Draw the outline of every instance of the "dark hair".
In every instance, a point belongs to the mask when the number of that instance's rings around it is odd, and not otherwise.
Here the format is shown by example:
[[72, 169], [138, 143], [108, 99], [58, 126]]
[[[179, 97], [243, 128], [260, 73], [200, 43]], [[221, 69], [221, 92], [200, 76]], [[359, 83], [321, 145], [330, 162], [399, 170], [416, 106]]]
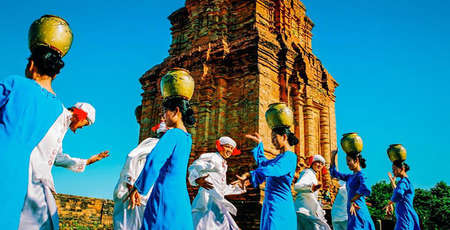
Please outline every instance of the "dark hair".
[[194, 117], [194, 112], [191, 107], [189, 101], [181, 97], [171, 97], [163, 101], [163, 107], [171, 111], [175, 111], [177, 107], [178, 107], [182, 115], [182, 119], [184, 124], [188, 126], [193, 126], [196, 122], [196, 121]]
[[358, 160], [361, 167], [362, 168], [366, 168], [366, 159], [362, 157], [361, 153], [355, 153], [351, 152], [346, 155], [348, 156], [355, 161]]
[[288, 141], [289, 145], [293, 146], [299, 143], [299, 141], [297, 137], [291, 132], [288, 126], [280, 126], [282, 127], [277, 127], [272, 129], [273, 132], [279, 135], [283, 135], [286, 134], [288, 138]]
[[142, 105], [138, 105], [135, 109], [135, 115], [136, 117], [140, 117], [142, 113]]
[[42, 75], [47, 75], [52, 77], [61, 72], [59, 71], [64, 67], [64, 63], [60, 54], [56, 51], [48, 47], [44, 46], [37, 46], [32, 49], [31, 56], [27, 59], [30, 61], [32, 60], [37, 68], [37, 72]]
[[406, 162], [399, 160], [397, 160], [393, 162], [394, 165], [399, 168], [404, 168], [406, 173], [408, 171], [409, 171], [410, 168], [408, 164], [404, 163]]
[[142, 114], [142, 105], [138, 105], [135, 109], [135, 116], [138, 123], [140, 123], [141, 118]]
[[135, 109], [135, 114], [136, 116], [141, 115], [142, 111], [142, 105], [138, 105]]

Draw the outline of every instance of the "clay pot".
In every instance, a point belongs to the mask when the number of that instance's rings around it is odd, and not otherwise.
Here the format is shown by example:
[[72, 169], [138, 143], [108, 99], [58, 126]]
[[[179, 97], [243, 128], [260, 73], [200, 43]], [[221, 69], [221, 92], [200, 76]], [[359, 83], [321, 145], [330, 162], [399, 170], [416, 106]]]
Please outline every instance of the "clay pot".
[[180, 68], [174, 68], [167, 72], [167, 74], [162, 77], [160, 84], [161, 93], [163, 98], [166, 99], [172, 97], [182, 97], [188, 100], [191, 99], [194, 92], [195, 83], [193, 78], [187, 70]]
[[405, 161], [407, 156], [407, 153], [405, 148], [400, 144], [391, 144], [387, 150], [387, 152], [389, 159], [393, 162], [398, 160], [401, 161]]
[[359, 137], [357, 133], [348, 133], [344, 134], [341, 140], [341, 146], [344, 151], [348, 154], [349, 153], [359, 153], [362, 151], [363, 147], [363, 142], [360, 136]]
[[66, 55], [70, 48], [73, 40], [73, 35], [68, 23], [63, 19], [57, 16], [49, 15], [45, 15], [40, 18], [34, 21], [30, 27], [28, 35], [29, 45], [30, 50], [32, 50], [37, 46], [45, 46], [53, 49], [59, 53], [62, 57]]
[[269, 105], [269, 109], [267, 110], [265, 114], [266, 120], [268, 124], [271, 129], [284, 126], [291, 127], [293, 124], [293, 113], [291, 109], [284, 103], [274, 103]]

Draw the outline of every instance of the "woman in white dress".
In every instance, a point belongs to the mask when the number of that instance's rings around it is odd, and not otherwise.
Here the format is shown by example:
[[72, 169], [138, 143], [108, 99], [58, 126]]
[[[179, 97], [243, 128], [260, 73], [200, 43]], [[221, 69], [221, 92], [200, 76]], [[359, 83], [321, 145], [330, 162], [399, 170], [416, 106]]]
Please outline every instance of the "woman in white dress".
[[194, 229], [199, 230], [230, 230], [228, 229], [238, 230], [239, 228], [231, 216], [237, 214], [237, 208], [223, 197], [229, 195], [241, 194], [246, 192], [246, 188], [249, 184], [249, 181], [243, 184], [239, 180], [227, 185], [226, 180], [227, 164], [226, 159], [233, 155], [237, 155], [241, 153], [236, 148], [236, 142], [229, 137], [221, 137], [216, 144], [218, 152], [206, 153], [203, 154], [191, 164], [188, 170], [190, 174], [188, 178], [191, 185], [200, 187], [199, 191], [192, 204], [192, 214]]
[[325, 216], [325, 212], [322, 208], [320, 203], [318, 200], [318, 193], [321, 186], [317, 179], [316, 173], [321, 171], [325, 164], [325, 159], [320, 155], [314, 155], [312, 162], [311, 167], [306, 169], [302, 171], [298, 180], [294, 185], [294, 189], [297, 193], [295, 201], [295, 209], [297, 213], [297, 229], [302, 230], [332, 230], [326, 222]]
[[27, 192], [21, 214], [19, 229], [27, 230], [32, 229], [59, 229], [59, 221], [57, 213], [56, 202], [51, 192], [56, 193], [51, 170], [53, 165], [67, 168], [75, 172], [83, 172], [86, 166], [109, 156], [107, 151], [97, 154], [86, 160], [75, 158], [63, 153], [62, 142], [66, 133], [70, 129], [75, 133], [77, 129], [93, 124], [95, 120], [95, 110], [90, 104], [84, 103], [78, 103], [73, 107], [68, 109], [64, 108], [62, 113], [50, 128], [45, 136], [33, 150], [30, 156], [28, 185]]

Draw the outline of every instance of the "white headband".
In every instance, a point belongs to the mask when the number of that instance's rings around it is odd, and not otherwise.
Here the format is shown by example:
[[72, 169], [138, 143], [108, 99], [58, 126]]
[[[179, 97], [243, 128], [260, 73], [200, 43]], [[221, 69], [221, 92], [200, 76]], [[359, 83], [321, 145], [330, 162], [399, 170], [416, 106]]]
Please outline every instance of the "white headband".
[[88, 103], [79, 102], [75, 104], [74, 107], [79, 109], [82, 110], [87, 113], [87, 119], [90, 125], [94, 123], [95, 122], [96, 112], [95, 108], [91, 105]]
[[323, 163], [324, 165], [326, 163], [325, 158], [324, 160], [323, 156], [319, 155], [314, 155], [313, 157], [313, 161], [311, 162], [315, 162], [318, 161]]
[[219, 139], [220, 145], [223, 145], [228, 144], [232, 146], [234, 147], [232, 148], [236, 148], [236, 143], [232, 138], [225, 136], [224, 136]]

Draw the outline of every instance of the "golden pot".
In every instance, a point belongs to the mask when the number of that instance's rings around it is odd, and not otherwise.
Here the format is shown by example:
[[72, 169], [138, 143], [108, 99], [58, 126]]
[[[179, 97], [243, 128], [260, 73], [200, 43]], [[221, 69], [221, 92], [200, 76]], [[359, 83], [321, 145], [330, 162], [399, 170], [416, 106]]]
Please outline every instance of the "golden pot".
[[267, 110], [265, 114], [266, 120], [268, 124], [271, 129], [283, 126], [286, 126], [291, 127], [294, 123], [292, 110], [284, 103], [279, 102], [281, 103], [274, 103], [269, 105], [269, 109]]
[[178, 96], [184, 97], [185, 99], [190, 100], [194, 92], [195, 83], [193, 78], [187, 70], [180, 68], [173, 68], [167, 72], [167, 74], [163, 76], [161, 80], [160, 85], [162, 96], [165, 99], [169, 97]]
[[357, 133], [345, 133], [347, 134], [343, 134], [343, 136], [341, 140], [341, 146], [344, 151], [348, 154], [349, 153], [359, 153], [362, 151], [363, 147], [363, 142], [360, 136], [359, 137]]
[[70, 48], [72, 43], [73, 35], [68, 23], [63, 19], [57, 16], [49, 15], [45, 15], [40, 18], [34, 21], [30, 27], [28, 37], [30, 51], [37, 46], [46, 46], [51, 48], [57, 51], [62, 57], [66, 55]]
[[406, 149], [400, 144], [391, 144], [387, 150], [387, 152], [389, 159], [393, 162], [397, 160], [404, 161], [406, 160], [407, 154]]

